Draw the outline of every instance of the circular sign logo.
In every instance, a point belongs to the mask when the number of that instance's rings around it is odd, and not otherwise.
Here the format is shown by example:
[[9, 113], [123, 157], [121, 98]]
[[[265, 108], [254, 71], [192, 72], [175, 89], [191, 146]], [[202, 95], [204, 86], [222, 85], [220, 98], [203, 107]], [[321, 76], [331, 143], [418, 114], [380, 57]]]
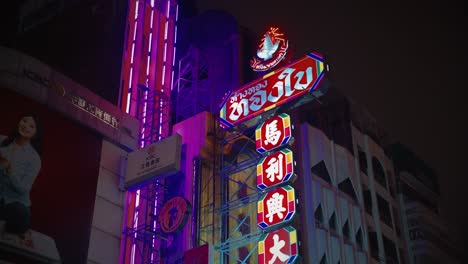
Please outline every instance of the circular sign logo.
[[257, 54], [250, 62], [250, 65], [254, 71], [266, 71], [271, 69], [274, 67], [285, 58], [288, 48], [288, 41], [284, 37], [284, 33], [281, 33], [278, 28], [271, 27], [264, 35], [258, 47]]
[[162, 208], [158, 218], [162, 231], [166, 233], [171, 233], [180, 231], [185, 225], [189, 215], [191, 211], [191, 207], [188, 201], [181, 197], [176, 197], [167, 201]]

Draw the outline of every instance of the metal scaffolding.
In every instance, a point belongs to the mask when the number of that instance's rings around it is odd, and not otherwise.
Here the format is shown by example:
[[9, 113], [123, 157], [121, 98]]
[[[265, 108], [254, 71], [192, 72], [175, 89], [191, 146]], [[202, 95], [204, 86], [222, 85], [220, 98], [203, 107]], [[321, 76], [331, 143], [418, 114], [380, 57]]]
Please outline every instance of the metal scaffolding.
[[201, 52], [197, 48], [191, 47], [186, 54], [186, 55], [179, 60], [177, 80], [174, 87], [177, 87], [176, 103], [176, 108], [175, 112], [176, 118], [176, 123], [184, 120], [196, 114], [204, 111], [211, 112], [210, 100], [206, 99], [210, 97], [209, 88], [209, 69], [207, 61]]
[[257, 202], [262, 194], [256, 187], [256, 165], [262, 157], [255, 151], [255, 142], [254, 133], [256, 126], [249, 127], [241, 126], [224, 132], [224, 136], [221, 142], [223, 151], [221, 155], [221, 163], [219, 169], [219, 173], [221, 181], [221, 196], [222, 204], [214, 210], [214, 214], [220, 214], [219, 223], [221, 234], [220, 238], [215, 245], [215, 249], [219, 252], [218, 257], [218, 263], [248, 263], [251, 256], [256, 256], [257, 248], [257, 243], [262, 231], [257, 225]]

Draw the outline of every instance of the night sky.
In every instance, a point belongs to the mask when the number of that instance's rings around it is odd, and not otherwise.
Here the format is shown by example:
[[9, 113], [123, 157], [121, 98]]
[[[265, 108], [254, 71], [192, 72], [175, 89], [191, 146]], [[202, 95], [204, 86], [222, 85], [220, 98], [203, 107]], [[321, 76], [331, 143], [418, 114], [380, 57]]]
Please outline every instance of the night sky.
[[417, 0], [409, 1], [278, 1], [253, 0], [198, 0], [197, 5], [200, 12], [211, 9], [224, 9], [238, 19], [240, 25], [249, 29], [259, 38], [271, 26], [279, 26], [294, 46], [296, 58], [313, 51], [324, 54], [333, 74], [334, 86], [344, 94], [350, 96], [358, 103], [365, 106], [383, 128], [396, 140], [408, 146], [435, 170], [439, 178], [441, 194], [441, 213], [451, 225], [468, 234], [463, 226], [468, 220], [466, 209], [467, 178], [464, 168], [467, 163], [464, 150], [467, 146], [467, 104], [465, 100], [467, 94], [466, 51], [466, 9], [462, 1], [443, 1], [433, 2]]

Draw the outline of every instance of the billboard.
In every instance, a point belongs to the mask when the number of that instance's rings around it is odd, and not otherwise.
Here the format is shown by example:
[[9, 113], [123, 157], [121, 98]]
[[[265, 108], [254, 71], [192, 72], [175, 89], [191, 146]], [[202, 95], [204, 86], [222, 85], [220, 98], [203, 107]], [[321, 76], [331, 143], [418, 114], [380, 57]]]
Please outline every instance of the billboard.
[[[3, 113], [0, 125], [0, 216], [5, 222], [5, 231], [18, 238], [16, 242], [26, 251], [35, 253], [52, 258], [54, 242], [62, 263], [86, 263], [100, 163], [102, 137], [97, 133], [30, 99], [0, 87], [0, 112]], [[0, 252], [0, 256], [4, 257], [4, 252]]]
[[245, 85], [233, 92], [230, 92], [224, 99], [221, 105], [220, 116], [220, 121], [224, 126], [231, 127], [238, 125], [256, 116], [304, 95], [318, 88], [325, 74], [325, 65], [322, 56], [314, 53], [311, 53], [286, 66], [271, 72], [256, 80]]
[[126, 187], [130, 187], [136, 184], [141, 184], [155, 176], [162, 177], [177, 173], [180, 169], [182, 137], [178, 134], [174, 134], [174, 135], [152, 144], [142, 149], [137, 150], [129, 154], [127, 164], [125, 182]]

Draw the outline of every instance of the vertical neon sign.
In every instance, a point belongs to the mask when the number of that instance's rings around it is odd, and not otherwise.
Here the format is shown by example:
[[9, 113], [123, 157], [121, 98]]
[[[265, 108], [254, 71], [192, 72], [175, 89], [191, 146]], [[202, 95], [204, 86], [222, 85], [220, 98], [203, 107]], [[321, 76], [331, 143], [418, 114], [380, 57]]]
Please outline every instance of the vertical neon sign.
[[[176, 56], [177, 26], [179, 7], [175, 0], [146, 1], [132, 0], [129, 3], [129, 10], [127, 18], [127, 29], [122, 64], [120, 96], [119, 100], [121, 109], [140, 120], [140, 126], [138, 148], [142, 148], [154, 142], [169, 136], [170, 95], [173, 88], [175, 57]], [[143, 198], [143, 189], [135, 192], [127, 192], [126, 215], [124, 220], [127, 228], [131, 227], [135, 229], [149, 220], [142, 209], [147, 207], [147, 201]], [[126, 238], [126, 246], [122, 246], [121, 263], [140, 263], [145, 261], [139, 259], [135, 235]], [[148, 260], [157, 261], [157, 256], [152, 253], [144, 257]], [[157, 223], [154, 221], [146, 224], [155, 230]], [[153, 237], [150, 247], [155, 247], [158, 239]], [[156, 205], [158, 201], [156, 196], [153, 209], [151, 213], [156, 214]]]

